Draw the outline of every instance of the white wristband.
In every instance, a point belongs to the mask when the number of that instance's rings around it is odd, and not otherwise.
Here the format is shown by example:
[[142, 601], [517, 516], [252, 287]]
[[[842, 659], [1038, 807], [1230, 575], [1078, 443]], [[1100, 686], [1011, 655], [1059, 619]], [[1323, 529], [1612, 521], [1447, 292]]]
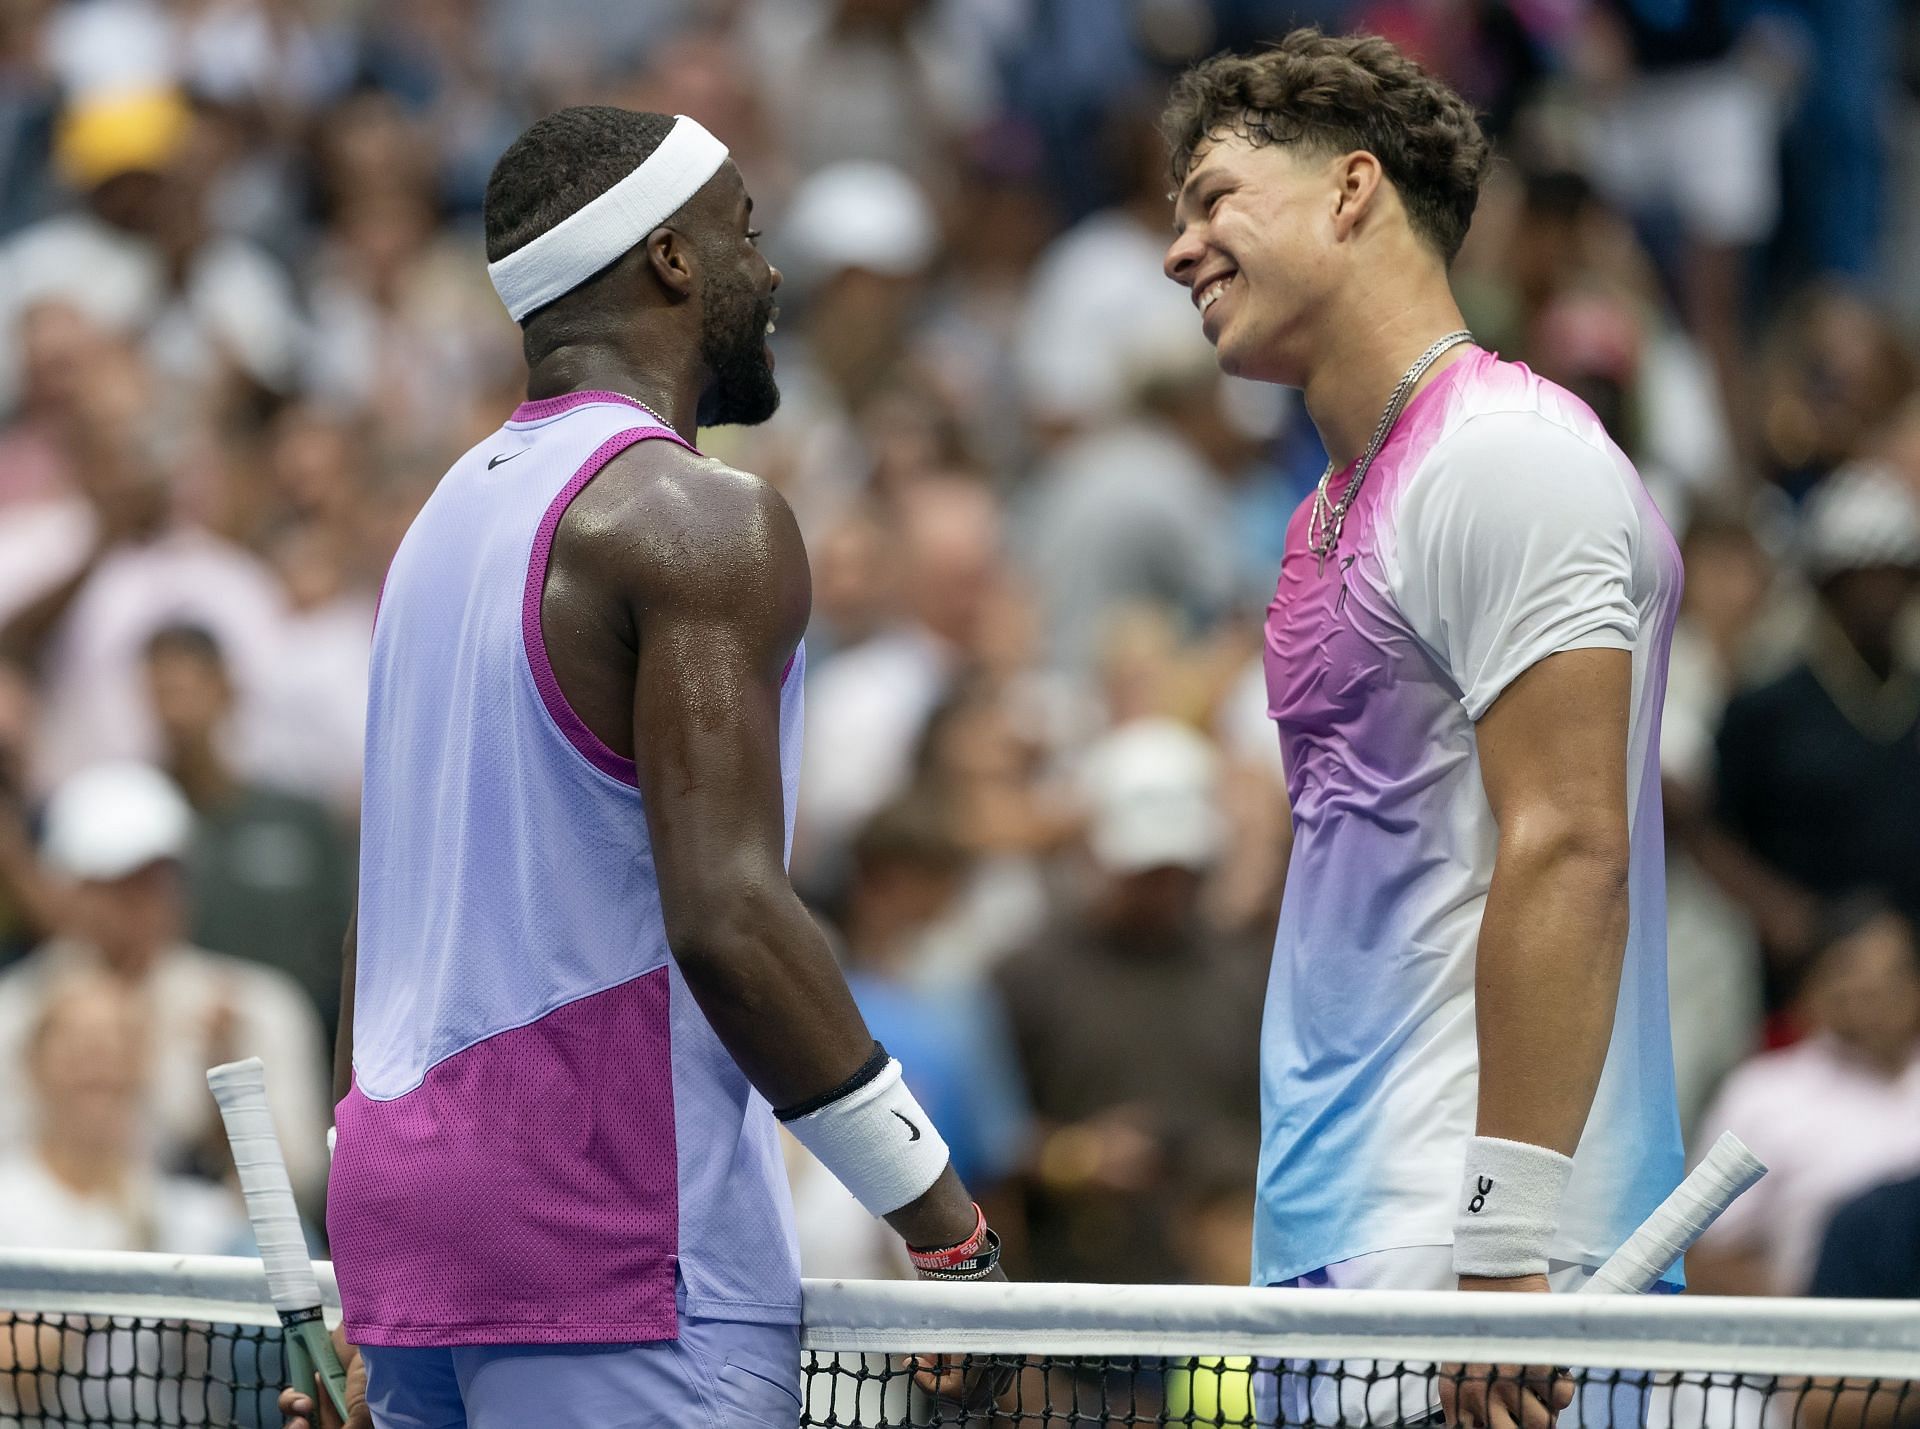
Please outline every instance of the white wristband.
[[330, 1126], [326, 1133], [326, 1145], [330, 1165], [334, 1156], [337, 1138], [337, 1127]]
[[1549, 1244], [1557, 1228], [1560, 1202], [1573, 1168], [1573, 1159], [1542, 1146], [1477, 1135], [1469, 1141], [1454, 1233], [1454, 1270], [1457, 1275], [1504, 1279], [1547, 1272]]
[[922, 1196], [939, 1177], [949, 1163], [948, 1147], [903, 1081], [900, 1063], [890, 1057], [881, 1072], [849, 1093], [808, 1114], [784, 1121], [785, 1127], [876, 1217], [886, 1216]]

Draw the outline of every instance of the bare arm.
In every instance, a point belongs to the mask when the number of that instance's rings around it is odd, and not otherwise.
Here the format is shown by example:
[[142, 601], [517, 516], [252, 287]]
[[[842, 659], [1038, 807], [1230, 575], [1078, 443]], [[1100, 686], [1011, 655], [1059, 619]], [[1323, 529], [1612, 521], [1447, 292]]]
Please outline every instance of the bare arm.
[[[1479, 1077], [1476, 1135], [1539, 1146], [1571, 1157], [1587, 1120], [1610, 1042], [1627, 931], [1629, 845], [1626, 806], [1626, 751], [1632, 656], [1621, 649], [1583, 649], [1552, 654], [1526, 670], [1501, 693], [1475, 727], [1483, 781], [1498, 828], [1498, 848], [1477, 950], [1475, 984]], [[1440, 1397], [1447, 1423], [1549, 1428], [1574, 1395], [1572, 1382], [1546, 1367], [1501, 1367], [1502, 1384], [1443, 1382]], [[1551, 1288], [1543, 1273], [1494, 1278], [1462, 1274], [1460, 1289], [1546, 1292]]]
[[[810, 581], [800, 534], [785, 503], [764, 482], [710, 467], [692, 473], [684, 490], [650, 493], [630, 565], [638, 643], [633, 737], [670, 945], [688, 987], [720, 1039], [756, 1088], [776, 1107], [796, 1105], [830, 1091], [857, 1073], [874, 1043], [825, 941], [786, 878], [779, 727], [782, 678], [808, 618]], [[974, 1227], [972, 1203], [950, 1167], [927, 1193], [887, 1218], [911, 1245], [946, 1245], [965, 1239]]]
[[1510, 685], [1476, 726], [1483, 779], [1499, 831], [1499, 847], [1478, 945], [1476, 993], [1480, 1080], [1477, 1133], [1573, 1153], [1584, 1128], [1611, 1037], [1628, 924], [1627, 732], [1632, 659], [1626, 650], [1594, 649], [1562, 652], [1540, 661]]

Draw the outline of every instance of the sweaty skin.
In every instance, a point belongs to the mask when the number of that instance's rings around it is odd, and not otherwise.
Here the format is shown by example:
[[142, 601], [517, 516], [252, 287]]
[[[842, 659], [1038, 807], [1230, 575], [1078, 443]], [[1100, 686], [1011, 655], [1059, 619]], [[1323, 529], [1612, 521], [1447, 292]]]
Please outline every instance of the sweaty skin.
[[[840, 1085], [866, 1061], [873, 1043], [832, 955], [786, 877], [778, 718], [782, 680], [810, 616], [811, 580], [797, 525], [783, 498], [766, 482], [662, 439], [635, 444], [610, 462], [572, 502], [557, 530], [542, 605], [543, 634], [562, 692], [583, 721], [612, 749], [636, 760], [672, 951], [693, 996], [750, 1082], [776, 1107], [802, 1102]], [[635, 397], [691, 442], [703, 415], [726, 408], [704, 318], [709, 301], [769, 307], [780, 278], [757, 249], [746, 187], [730, 160], [686, 205], [606, 272], [526, 319], [530, 399], [605, 389]], [[911, 1246], [955, 1245], [974, 1230], [973, 1202], [950, 1167], [924, 1195], [886, 1218]], [[350, 1076], [354, 940], [349, 932], [343, 976], [343, 1025], [336, 1055], [336, 1093]]]
[[[613, 750], [636, 761], [671, 950], [689, 989], [728, 1052], [773, 1107], [794, 1105], [837, 1087], [864, 1064], [874, 1043], [826, 943], [786, 878], [779, 731], [780, 688], [810, 615], [811, 579], [799, 531], [785, 500], [766, 482], [665, 440], [649, 440], [617, 455], [571, 503], [557, 529], [541, 603], [542, 634], [563, 695], [587, 726]], [[754, 244], [751, 197], [730, 160], [689, 202], [606, 272], [526, 319], [530, 399], [600, 389], [636, 397], [690, 442], [700, 423], [728, 411], [704, 313], [710, 298], [762, 325], [780, 279]], [[950, 1165], [923, 1195], [885, 1218], [910, 1246], [947, 1246], [965, 1240], [976, 1226], [972, 1199]], [[923, 1389], [978, 1406], [1002, 1387], [995, 1373], [930, 1356], [912, 1366]], [[344, 943], [342, 1023], [336, 1048], [335, 1093], [344, 1097], [351, 1074], [355, 931]], [[338, 1423], [320, 1397], [289, 1387], [279, 1401], [289, 1429]], [[356, 1403], [347, 1429], [370, 1425], [364, 1402]]]
[[[810, 613], [810, 574], [798, 527], [784, 499], [764, 481], [665, 441], [630, 446], [574, 500], [558, 529], [541, 615], [555, 672], [576, 713], [615, 751], [636, 760], [672, 949], [691, 992], [746, 1075], [774, 1106], [793, 1105], [843, 1082], [864, 1063], [873, 1042], [826, 943], [786, 877], [779, 730], [781, 687]], [[910, 1244], [951, 1244], [972, 1232], [972, 1206], [950, 1170], [926, 1197], [889, 1218]]]

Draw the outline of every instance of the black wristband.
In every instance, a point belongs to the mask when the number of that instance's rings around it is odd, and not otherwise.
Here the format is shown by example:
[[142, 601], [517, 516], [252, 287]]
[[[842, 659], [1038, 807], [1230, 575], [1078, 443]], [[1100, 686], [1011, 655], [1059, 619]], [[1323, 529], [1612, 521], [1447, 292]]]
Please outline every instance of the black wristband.
[[949, 1268], [917, 1268], [916, 1273], [921, 1280], [954, 1281], [975, 1281], [989, 1278], [1000, 1262], [1001, 1244], [998, 1235], [990, 1228], [985, 1228], [982, 1248], [976, 1255]]
[[786, 1123], [811, 1114], [853, 1093], [874, 1080], [885, 1070], [890, 1058], [884, 1047], [876, 1040], [871, 1054], [856, 1072], [842, 1083], [828, 1091], [785, 1108], [775, 1108], [774, 1113], [778, 1121]]

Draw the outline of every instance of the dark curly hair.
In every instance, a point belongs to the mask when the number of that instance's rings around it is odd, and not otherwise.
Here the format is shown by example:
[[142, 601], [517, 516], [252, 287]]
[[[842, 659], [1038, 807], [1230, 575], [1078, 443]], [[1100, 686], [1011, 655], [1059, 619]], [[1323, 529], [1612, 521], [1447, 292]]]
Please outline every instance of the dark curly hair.
[[1189, 69], [1175, 83], [1162, 123], [1176, 184], [1183, 182], [1201, 144], [1235, 134], [1257, 145], [1290, 144], [1331, 155], [1360, 149], [1373, 154], [1399, 193], [1413, 227], [1450, 264], [1463, 243], [1482, 183], [1491, 166], [1490, 147], [1469, 104], [1385, 39], [1372, 36], [1339, 37], [1304, 27], [1254, 55], [1219, 54]]

